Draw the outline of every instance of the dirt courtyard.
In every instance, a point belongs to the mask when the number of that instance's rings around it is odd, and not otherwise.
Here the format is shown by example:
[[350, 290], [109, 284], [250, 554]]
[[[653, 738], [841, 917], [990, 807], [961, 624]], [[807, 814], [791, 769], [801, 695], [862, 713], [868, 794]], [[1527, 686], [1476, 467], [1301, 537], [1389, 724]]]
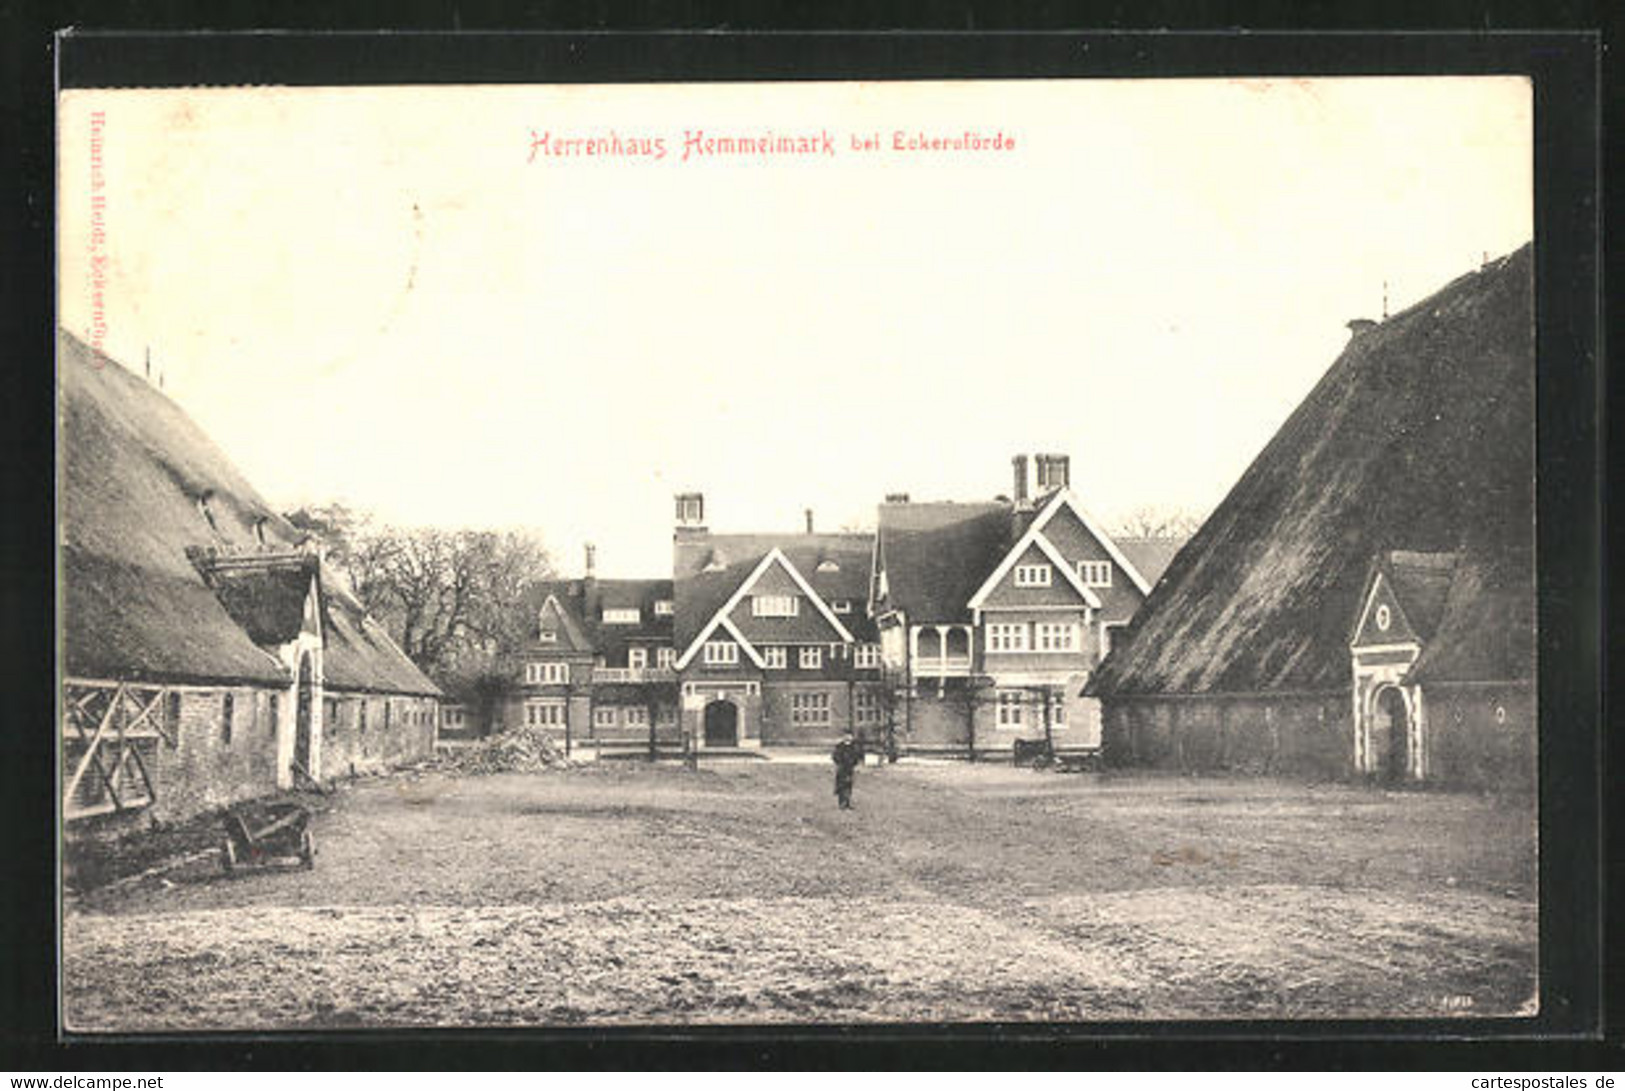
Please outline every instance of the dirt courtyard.
[[1051, 774], [991, 764], [923, 763], [860, 770], [854, 811], [836, 810], [825, 765], [739, 760], [700, 768], [618, 762], [537, 774], [400, 776], [352, 785], [314, 825], [319, 853], [314, 870], [188, 878], [89, 898], [68, 910], [63, 935], [64, 1013], [72, 1031], [427, 1026], [1439, 1016], [1531, 1013], [1536, 999], [1535, 823], [1528, 805], [1463, 796], [1233, 779]]

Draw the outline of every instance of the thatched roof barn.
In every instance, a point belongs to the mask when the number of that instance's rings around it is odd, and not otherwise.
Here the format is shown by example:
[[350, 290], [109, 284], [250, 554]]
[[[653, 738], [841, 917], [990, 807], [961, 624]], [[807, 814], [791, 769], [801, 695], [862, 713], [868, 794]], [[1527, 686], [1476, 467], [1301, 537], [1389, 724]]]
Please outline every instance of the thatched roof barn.
[[[1093, 681], [1092, 691], [1107, 702], [1109, 748], [1114, 708], [1173, 699], [1334, 700], [1314, 707], [1315, 730], [1344, 764], [1360, 761], [1346, 729], [1351, 710], [1351, 625], [1370, 592], [1374, 559], [1407, 555], [1449, 556], [1430, 576], [1415, 564], [1400, 564], [1413, 611], [1436, 616], [1410, 682], [1462, 677], [1526, 684], [1533, 676], [1534, 346], [1531, 251], [1527, 246], [1472, 273], [1378, 325], [1359, 323], [1348, 346], [1178, 556]], [[1169, 748], [1167, 722], [1138, 734], [1159, 737], [1146, 749], [1118, 714], [1118, 757]], [[1240, 715], [1232, 702], [1225, 731], [1242, 730], [1264, 707]], [[1184, 707], [1213, 720], [1218, 705]]]
[[[141, 797], [151, 802], [164, 792], [154, 765], [165, 765], [166, 747], [106, 756], [112, 736], [161, 740], [175, 754], [173, 777], [197, 774], [204, 785], [168, 784], [169, 803], [219, 801], [290, 783], [295, 770], [319, 776], [324, 733], [340, 753], [339, 704], [382, 699], [377, 721], [389, 734], [372, 733], [362, 758], [384, 761], [433, 745], [433, 708], [440, 692], [366, 614], [337, 573], [324, 565], [304, 534], [271, 508], [205, 433], [169, 398], [138, 376], [64, 331], [57, 342], [60, 391], [59, 484], [62, 671], [68, 690], [69, 779], [88, 810]], [[203, 764], [179, 753], [210, 734], [231, 754]], [[233, 723], [246, 716], [250, 731], [233, 735]], [[189, 710], [201, 726], [188, 733]]]

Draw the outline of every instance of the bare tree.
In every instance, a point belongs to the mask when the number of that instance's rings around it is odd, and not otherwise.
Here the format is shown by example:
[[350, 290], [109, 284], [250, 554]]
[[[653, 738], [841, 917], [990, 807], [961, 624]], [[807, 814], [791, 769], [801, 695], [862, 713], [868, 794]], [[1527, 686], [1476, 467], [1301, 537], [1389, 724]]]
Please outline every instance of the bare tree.
[[1111, 530], [1112, 536], [1127, 538], [1187, 538], [1194, 534], [1203, 521], [1201, 516], [1188, 510], [1164, 508], [1153, 505], [1142, 505], [1118, 520]]

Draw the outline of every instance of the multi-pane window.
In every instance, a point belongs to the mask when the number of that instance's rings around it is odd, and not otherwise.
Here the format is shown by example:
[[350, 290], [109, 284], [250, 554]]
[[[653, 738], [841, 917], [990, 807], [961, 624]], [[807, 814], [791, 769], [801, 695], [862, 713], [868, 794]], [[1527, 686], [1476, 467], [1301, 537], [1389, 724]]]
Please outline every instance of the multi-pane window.
[[854, 667], [861, 669], [877, 668], [880, 664], [880, 648], [878, 644], [865, 643], [856, 645], [854, 652]]
[[526, 704], [526, 723], [530, 726], [558, 726], [564, 724], [564, 704], [557, 702], [546, 703], [540, 702], [531, 702]]
[[774, 669], [781, 670], [787, 668], [787, 649], [782, 646], [768, 646], [763, 649], [764, 662], [767, 669]]
[[1015, 728], [1023, 725], [1024, 695], [1021, 691], [999, 691], [996, 697], [996, 724], [1002, 728]]
[[629, 706], [624, 709], [624, 718], [627, 726], [648, 726], [648, 709], [641, 706]]
[[1112, 564], [1108, 561], [1079, 561], [1078, 566], [1078, 573], [1080, 578], [1085, 585], [1091, 587], [1110, 587], [1112, 583]]
[[568, 683], [568, 664], [563, 662], [532, 662], [525, 665], [525, 680], [527, 684], [544, 684], [549, 685], [564, 684]]
[[663, 669], [670, 669], [673, 665], [675, 658], [675, 650], [670, 647], [659, 647], [656, 652], [656, 659], [658, 668]]
[[829, 725], [831, 718], [829, 694], [824, 692], [791, 693], [791, 720], [794, 725]]
[[1064, 726], [1066, 719], [1066, 707], [1064, 699], [1058, 695], [1051, 697], [1050, 708], [1050, 719], [1053, 726]]
[[803, 669], [819, 669], [822, 665], [823, 648], [816, 646], [807, 646], [799, 649], [798, 665]]
[[872, 690], [858, 690], [854, 695], [853, 715], [855, 723], [859, 725], [871, 725], [879, 722], [881, 714], [880, 694]]
[[1047, 587], [1051, 585], [1052, 577], [1052, 567], [1047, 564], [1036, 564], [1032, 565], [1018, 565], [1015, 569], [1015, 587]]
[[726, 641], [711, 641], [706, 643], [704, 647], [703, 658], [705, 664], [712, 666], [734, 665], [739, 662], [739, 648], [737, 644]]
[[758, 617], [794, 617], [799, 615], [799, 596], [791, 595], [758, 595], [752, 597], [752, 614]]
[[993, 623], [986, 626], [986, 650], [990, 652], [1023, 652], [1028, 650], [1028, 627], [1026, 623]]
[[628, 666], [632, 669], [644, 669], [647, 665], [647, 649], [639, 647], [628, 648]]
[[594, 708], [594, 727], [614, 727], [616, 722], [616, 709], [611, 706]]
[[656, 616], [671, 616], [674, 612], [674, 604], [672, 600], [657, 600], [654, 605], [654, 612]]
[[1040, 622], [1034, 625], [1035, 650], [1042, 652], [1069, 652], [1077, 650], [1077, 626], [1070, 622]]
[[602, 619], [605, 624], [627, 624], [636, 625], [640, 623], [641, 613], [638, 608], [605, 608], [602, 614]]

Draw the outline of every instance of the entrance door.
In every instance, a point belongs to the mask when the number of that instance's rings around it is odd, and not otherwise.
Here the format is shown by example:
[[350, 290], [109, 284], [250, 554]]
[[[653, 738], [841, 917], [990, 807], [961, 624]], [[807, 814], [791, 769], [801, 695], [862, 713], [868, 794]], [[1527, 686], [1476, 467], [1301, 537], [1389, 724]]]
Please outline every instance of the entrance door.
[[1377, 762], [1376, 771], [1385, 783], [1399, 783], [1407, 779], [1409, 771], [1409, 733], [1408, 714], [1403, 696], [1398, 689], [1390, 687], [1378, 693], [1373, 726], [1373, 746]]
[[294, 755], [293, 759], [297, 768], [302, 770], [308, 776], [314, 776], [311, 770], [311, 743], [313, 683], [310, 655], [301, 656], [296, 701], [296, 725]]
[[738, 708], [731, 701], [718, 700], [707, 705], [704, 714], [704, 739], [706, 747], [736, 747], [738, 743]]

